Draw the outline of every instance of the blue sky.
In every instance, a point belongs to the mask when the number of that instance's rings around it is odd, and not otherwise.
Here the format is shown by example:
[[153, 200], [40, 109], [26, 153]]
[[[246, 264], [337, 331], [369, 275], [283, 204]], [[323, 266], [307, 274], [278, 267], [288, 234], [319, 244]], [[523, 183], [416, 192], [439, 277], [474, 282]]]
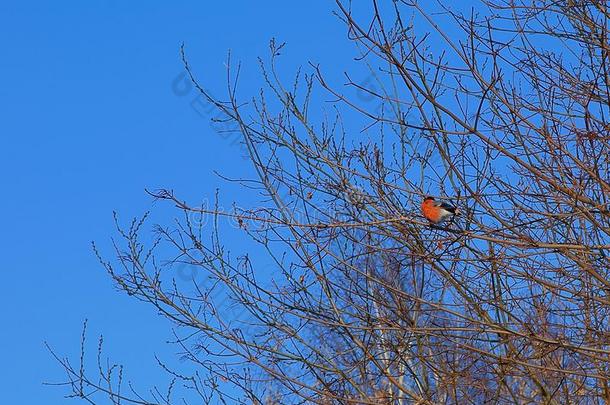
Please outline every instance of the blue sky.
[[[332, 68], [338, 59], [351, 59], [343, 25], [331, 13], [331, 3], [319, 0], [305, 2], [265, 1], [202, 2], [188, 1], [165, 2], [83, 1], [51, 2], [6, 0], [0, 3], [0, 44], [3, 52], [0, 64], [0, 181], [2, 185], [0, 251], [2, 325], [0, 336], [3, 403], [66, 403], [63, 389], [43, 387], [42, 381], [60, 381], [63, 375], [42, 344], [46, 340], [61, 354], [76, 356], [82, 323], [88, 317], [91, 341], [103, 332], [108, 355], [127, 366], [129, 380], [155, 382], [158, 374], [153, 354], [171, 359], [175, 350], [162, 342], [170, 338], [170, 325], [145, 306], [117, 292], [90, 250], [93, 239], [110, 255], [110, 238], [114, 234], [112, 211], [116, 210], [125, 221], [153, 207], [143, 188], [170, 187], [187, 199], [211, 198], [218, 187], [225, 193], [227, 203], [248, 197], [213, 175], [215, 169], [231, 177], [250, 173], [250, 165], [240, 157], [239, 147], [216, 133], [206, 117], [193, 108], [194, 91], [177, 96], [171, 86], [182, 70], [179, 54], [180, 43], [185, 42], [190, 59], [203, 84], [217, 95], [224, 91], [224, 62], [228, 50], [243, 63], [242, 94], [252, 94], [261, 84], [255, 57], [267, 54], [269, 38], [289, 42], [282, 61], [286, 74], [311, 60]], [[169, 211], [156, 209], [152, 217], [163, 218]], [[340, 71], [329, 72], [339, 77]]]

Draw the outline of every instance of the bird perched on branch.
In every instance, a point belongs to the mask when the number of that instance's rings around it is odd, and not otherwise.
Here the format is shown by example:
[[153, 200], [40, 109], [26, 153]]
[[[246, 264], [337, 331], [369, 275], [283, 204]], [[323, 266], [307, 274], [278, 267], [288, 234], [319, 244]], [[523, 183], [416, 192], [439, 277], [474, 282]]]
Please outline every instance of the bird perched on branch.
[[439, 202], [435, 201], [434, 197], [427, 196], [424, 200], [421, 205], [422, 212], [425, 218], [429, 220], [432, 224], [438, 224], [448, 219], [449, 218], [459, 214], [458, 208], [444, 202]]

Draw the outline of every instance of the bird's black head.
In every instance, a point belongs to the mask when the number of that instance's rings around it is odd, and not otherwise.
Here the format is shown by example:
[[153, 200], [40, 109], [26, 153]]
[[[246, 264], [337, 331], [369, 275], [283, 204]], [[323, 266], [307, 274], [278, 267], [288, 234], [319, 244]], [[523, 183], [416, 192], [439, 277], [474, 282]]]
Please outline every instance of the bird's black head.
[[426, 196], [424, 199], [424, 201], [428, 201], [429, 200], [434, 201], [434, 197], [430, 196]]

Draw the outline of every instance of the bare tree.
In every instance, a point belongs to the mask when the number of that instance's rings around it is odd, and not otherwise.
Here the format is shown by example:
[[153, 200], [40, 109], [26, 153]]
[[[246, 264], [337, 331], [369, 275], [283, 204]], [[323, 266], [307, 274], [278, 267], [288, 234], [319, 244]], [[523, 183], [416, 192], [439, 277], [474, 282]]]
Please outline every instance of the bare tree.
[[[481, 1], [466, 15], [440, 2], [395, 1], [358, 3], [336, 0], [336, 14], [345, 25], [359, 61], [370, 69], [370, 80], [357, 81], [346, 71], [346, 83], [328, 83], [322, 67], [313, 65], [287, 86], [276, 69], [282, 44], [271, 41], [269, 59], [260, 65], [265, 85], [258, 96], [243, 100], [238, 96], [239, 66], [228, 61], [226, 101], [213, 98], [199, 83], [183, 51], [185, 69], [200, 93], [240, 130], [257, 178], [235, 180], [263, 196], [259, 207], [224, 210], [185, 201], [168, 189], [151, 192], [154, 198], [170, 201], [185, 217], [175, 228], [156, 227], [152, 244], [142, 242], [144, 218], [119, 231], [116, 260], [99, 259], [119, 286], [133, 297], [150, 304], [177, 327], [177, 344], [199, 371], [189, 375], [164, 367], [178, 386], [191, 388], [204, 403], [430, 404], [537, 403], [555, 404], [610, 403], [610, 210], [610, 132], [609, 11], [605, 1]], [[80, 367], [59, 358], [67, 372], [71, 395], [95, 403], [178, 403], [171, 390], [148, 399], [120, 393], [111, 370], [99, 368], [102, 378], [89, 376], [82, 354]], [[263, 272], [247, 253], [234, 259], [223, 245], [220, 222], [230, 218], [276, 265]], [[463, 214], [445, 225], [430, 225], [418, 212], [423, 197], [430, 194], [454, 201]], [[204, 286], [176, 281], [176, 270], [185, 265], [194, 266], [198, 275], [214, 281]], [[219, 306], [229, 306], [247, 316], [231, 319], [223, 316]], [[197, 216], [213, 218], [205, 227]]]

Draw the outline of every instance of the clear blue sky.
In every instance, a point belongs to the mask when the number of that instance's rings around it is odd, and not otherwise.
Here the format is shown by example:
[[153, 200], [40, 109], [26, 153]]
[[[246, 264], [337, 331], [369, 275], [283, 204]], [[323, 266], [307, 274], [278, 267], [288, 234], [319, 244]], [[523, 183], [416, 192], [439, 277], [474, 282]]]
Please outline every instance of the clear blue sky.
[[6, 0], [0, 2], [0, 183], [2, 187], [0, 249], [2, 327], [0, 334], [2, 404], [63, 404], [65, 390], [41, 386], [43, 381], [60, 381], [63, 375], [42, 344], [46, 340], [60, 353], [75, 357], [83, 320], [88, 317], [91, 340], [103, 332], [108, 354], [126, 365], [131, 381], [155, 382], [158, 371], [152, 354], [171, 359], [174, 349], [162, 343], [170, 337], [170, 326], [148, 307], [117, 292], [92, 253], [89, 243], [94, 239], [109, 254], [109, 238], [114, 235], [112, 213], [114, 209], [126, 220], [151, 208], [152, 203], [143, 188], [171, 187], [186, 198], [200, 199], [212, 196], [217, 186], [230, 193], [228, 201], [244, 197], [213, 175], [213, 169], [233, 177], [250, 171], [248, 163], [240, 158], [240, 149], [218, 135], [205, 118], [191, 107], [194, 92], [179, 97], [172, 90], [172, 82], [182, 70], [178, 50], [185, 41], [193, 65], [207, 88], [222, 95], [226, 50], [243, 62], [242, 94], [252, 93], [261, 85], [255, 56], [266, 55], [268, 41], [272, 36], [289, 43], [284, 56], [285, 72], [292, 72], [296, 66], [315, 60], [332, 70], [340, 57], [349, 60], [344, 27], [331, 13], [332, 2], [319, 0], [303, 2], [281, 1], [252, 2], [154, 1], [141, 2], [112, 0], [51, 2]]

